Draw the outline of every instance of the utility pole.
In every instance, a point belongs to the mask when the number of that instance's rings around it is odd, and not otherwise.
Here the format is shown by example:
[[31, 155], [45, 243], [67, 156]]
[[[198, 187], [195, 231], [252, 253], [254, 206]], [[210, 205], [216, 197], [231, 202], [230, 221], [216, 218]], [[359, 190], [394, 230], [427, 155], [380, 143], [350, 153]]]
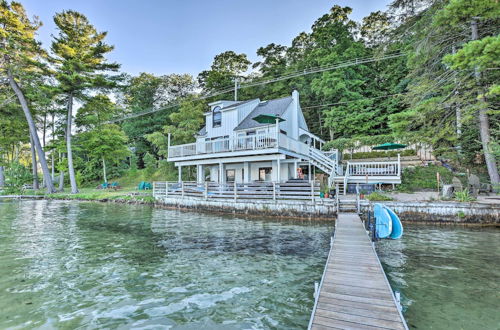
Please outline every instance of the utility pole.
[[235, 82], [234, 89], [234, 101], [237, 101], [238, 99], [238, 90], [239, 84], [238, 77], [235, 77], [234, 84]]
[[[489, 148], [491, 140], [489, 121], [487, 113], [487, 110], [484, 105], [484, 95], [481, 90], [480, 73], [477, 65], [474, 70], [474, 74], [477, 84], [479, 88], [479, 99], [482, 104], [479, 110], [478, 117], [479, 115], [479, 127], [482, 146], [485, 158], [485, 160], [490, 179], [493, 186], [498, 186], [500, 183], [500, 178], [497, 166], [496, 161]], [[471, 23], [471, 39], [475, 40], [479, 39], [477, 17], [473, 17]]]

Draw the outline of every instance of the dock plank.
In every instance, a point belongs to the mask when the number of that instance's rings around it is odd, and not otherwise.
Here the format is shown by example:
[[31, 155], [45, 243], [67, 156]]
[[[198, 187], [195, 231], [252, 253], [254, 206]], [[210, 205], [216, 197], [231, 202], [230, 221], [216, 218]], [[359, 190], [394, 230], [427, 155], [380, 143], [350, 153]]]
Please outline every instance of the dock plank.
[[399, 310], [390, 286], [383, 271], [374, 248], [358, 215], [351, 213], [339, 213], [333, 242], [326, 265], [309, 326], [310, 329], [408, 329], [405, 320]]

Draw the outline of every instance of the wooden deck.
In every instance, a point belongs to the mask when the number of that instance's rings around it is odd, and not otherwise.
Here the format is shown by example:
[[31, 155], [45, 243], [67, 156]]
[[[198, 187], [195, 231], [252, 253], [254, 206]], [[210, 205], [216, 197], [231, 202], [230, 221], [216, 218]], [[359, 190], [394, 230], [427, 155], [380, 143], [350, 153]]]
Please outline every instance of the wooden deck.
[[318, 293], [308, 329], [408, 329], [405, 321], [399, 309], [392, 291], [371, 241], [366, 232], [358, 215], [354, 213], [339, 213], [332, 245]]

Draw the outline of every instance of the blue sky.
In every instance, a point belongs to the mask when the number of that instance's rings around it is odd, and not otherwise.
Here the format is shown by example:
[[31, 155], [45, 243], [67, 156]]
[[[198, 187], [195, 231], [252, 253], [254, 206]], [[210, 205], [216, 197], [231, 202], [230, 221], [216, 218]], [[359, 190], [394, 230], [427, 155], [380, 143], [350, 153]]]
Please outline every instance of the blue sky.
[[54, 13], [67, 9], [76, 10], [86, 15], [99, 31], [108, 31], [107, 42], [115, 46], [115, 50], [110, 54], [109, 59], [122, 64], [122, 70], [131, 74], [146, 72], [157, 74], [180, 73], [188, 73], [196, 75], [203, 70], [208, 69], [215, 55], [227, 50], [246, 53], [252, 62], [257, 60], [256, 52], [257, 48], [273, 42], [285, 45], [289, 45], [294, 37], [302, 31], [309, 31], [315, 19], [326, 13], [335, 4], [353, 7], [352, 19], [360, 21], [363, 17], [376, 10], [385, 10], [390, 0], [346, 0], [340, 1], [320, 0], [155, 0], [20, 0], [30, 15], [38, 15], [44, 24], [38, 36], [46, 48], [50, 45], [51, 34], [55, 34], [55, 26], [52, 18]]

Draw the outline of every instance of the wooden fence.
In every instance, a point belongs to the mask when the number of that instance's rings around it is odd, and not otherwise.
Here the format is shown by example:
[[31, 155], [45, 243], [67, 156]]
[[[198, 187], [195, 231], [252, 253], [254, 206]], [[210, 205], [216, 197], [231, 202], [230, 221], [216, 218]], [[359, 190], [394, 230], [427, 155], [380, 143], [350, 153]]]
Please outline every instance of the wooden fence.
[[237, 183], [235, 182], [227, 183], [203, 182], [205, 183], [189, 182], [153, 182], [153, 196], [156, 198], [166, 198], [175, 197], [180, 198], [187, 197], [205, 199], [221, 199], [237, 201], [240, 200], [252, 201], [261, 200], [271, 200], [275, 201], [282, 200], [308, 201], [315, 202], [320, 199], [320, 184], [318, 181], [290, 182], [286, 183], [270, 182]]

